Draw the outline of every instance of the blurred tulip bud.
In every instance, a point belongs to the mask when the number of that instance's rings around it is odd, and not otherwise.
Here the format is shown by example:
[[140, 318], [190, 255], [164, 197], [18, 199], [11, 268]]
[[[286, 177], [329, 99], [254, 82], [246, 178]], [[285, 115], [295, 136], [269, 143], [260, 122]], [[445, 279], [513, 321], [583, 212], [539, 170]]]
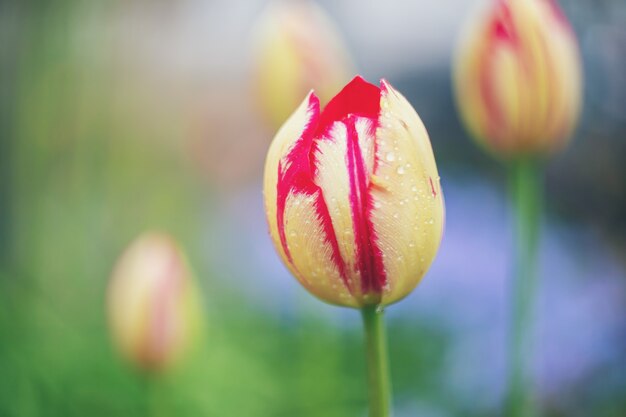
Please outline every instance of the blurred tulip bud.
[[380, 89], [357, 76], [321, 111], [318, 97], [312, 91], [274, 137], [266, 159], [264, 183], [265, 206], [271, 237], [282, 260], [303, 286], [320, 299], [333, 304], [353, 307], [390, 304], [408, 295], [422, 278], [435, 256], [441, 239], [444, 219], [444, 206], [437, 169], [428, 135], [419, 117], [407, 100], [382, 79]]
[[279, 0], [271, 3], [260, 18], [255, 33], [255, 78], [257, 97], [262, 111], [273, 128], [278, 128], [293, 111], [307, 92], [314, 88], [318, 92], [321, 102], [326, 103], [348, 81], [353, 71], [348, 52], [339, 34], [325, 12], [312, 1], [301, 0], [297, 1]]
[[485, 14], [471, 24], [461, 41], [455, 69], [455, 79], [458, 107], [467, 126], [476, 139], [489, 150], [504, 157], [514, 156], [547, 154], [562, 148], [567, 142], [576, 124], [581, 106], [582, 71], [576, 38], [569, 24], [555, 0], [495, 0]]
[[151, 371], [158, 371], [168, 367], [183, 354], [199, 331], [200, 312], [198, 294], [185, 258], [171, 237], [153, 232], [141, 236], [132, 243], [121, 256], [112, 275], [108, 291], [108, 313], [111, 332], [115, 343], [122, 355], [141, 369]]

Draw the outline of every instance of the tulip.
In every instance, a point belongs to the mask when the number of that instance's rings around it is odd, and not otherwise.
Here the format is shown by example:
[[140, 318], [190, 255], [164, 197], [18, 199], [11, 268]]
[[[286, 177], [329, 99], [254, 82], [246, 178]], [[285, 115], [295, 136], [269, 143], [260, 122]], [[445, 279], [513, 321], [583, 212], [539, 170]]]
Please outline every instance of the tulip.
[[582, 78], [579, 51], [574, 33], [555, 0], [494, 0], [485, 14], [472, 23], [461, 40], [454, 75], [458, 107], [465, 123], [475, 139], [488, 150], [505, 158], [523, 155], [546, 155], [561, 149], [568, 141], [577, 121], [581, 105], [581, 90]]
[[271, 236], [277, 251], [287, 267], [306, 289], [325, 302], [361, 309], [365, 328], [370, 406], [370, 417], [385, 417], [389, 415], [390, 395], [387, 354], [382, 307], [397, 301], [409, 294], [422, 278], [436, 254], [443, 232], [444, 206], [437, 169], [428, 135], [419, 117], [407, 100], [383, 79], [378, 88], [357, 76], [321, 110], [319, 97], [312, 91], [276, 134], [266, 158], [264, 185], [265, 207]]
[[322, 102], [326, 103], [349, 79], [352, 69], [352, 64], [348, 52], [340, 35], [325, 11], [312, 1], [299, 1], [279, 0], [271, 3], [260, 18], [255, 31], [255, 70], [254, 75], [256, 94], [260, 109], [271, 128], [279, 128], [310, 89], [315, 88]]
[[515, 417], [537, 415], [531, 389], [533, 310], [537, 284], [536, 268], [541, 216], [542, 182], [541, 159], [566, 145], [576, 124], [581, 104], [582, 79], [579, 52], [575, 36], [567, 20], [555, 0], [496, 0], [481, 19], [475, 21], [462, 39], [454, 74], [459, 109], [468, 128], [476, 139], [489, 151], [508, 160], [511, 173], [511, 194], [516, 216], [515, 231], [516, 237], [512, 303], [508, 385], [504, 415]]
[[305, 288], [324, 301], [343, 306], [388, 305], [406, 296], [420, 281], [436, 254], [442, 235], [444, 208], [438, 173], [428, 135], [419, 117], [407, 100], [384, 80], [376, 87], [357, 76], [321, 111], [319, 99], [312, 91], [275, 136], [268, 153], [265, 168], [264, 190], [267, 219], [274, 244], [284, 263]]
[[185, 257], [171, 237], [158, 233], [147, 233], [136, 239], [124, 252], [115, 266], [108, 289], [108, 317], [113, 340], [120, 353], [129, 361], [140, 369], [148, 371], [160, 371], [172, 365], [189, 347], [198, 330], [199, 308], [196, 289]]

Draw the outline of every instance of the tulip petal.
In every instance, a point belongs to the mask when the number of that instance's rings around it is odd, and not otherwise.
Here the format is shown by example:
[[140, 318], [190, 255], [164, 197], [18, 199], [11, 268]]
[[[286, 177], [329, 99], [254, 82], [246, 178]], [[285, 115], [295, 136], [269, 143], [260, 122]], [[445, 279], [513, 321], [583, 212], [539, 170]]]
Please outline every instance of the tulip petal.
[[338, 240], [352, 294], [362, 304], [380, 303], [382, 289], [386, 280], [382, 260], [382, 251], [377, 247], [370, 215], [371, 210], [370, 179], [375, 167], [376, 126], [380, 110], [380, 89], [357, 76], [330, 102], [321, 115], [317, 133], [323, 135], [316, 140], [316, 181], [323, 193]]
[[322, 191], [338, 241], [342, 259], [345, 263], [349, 286], [353, 296], [360, 300], [369, 302], [379, 300], [382, 287], [385, 279], [381, 253], [371, 238], [373, 232], [369, 214], [371, 207], [371, 200], [369, 192], [370, 178], [374, 168], [375, 126], [372, 120], [362, 117], [350, 116], [342, 122], [335, 122], [328, 131], [328, 136], [320, 138], [316, 143], [317, 150], [315, 155], [316, 167], [315, 181]]
[[278, 183], [279, 165], [285, 165], [289, 164], [287, 157], [299, 140], [303, 140], [303, 134], [312, 123], [313, 119], [317, 118], [319, 113], [319, 102], [314, 94], [310, 92], [298, 108], [279, 130], [276, 135], [269, 149], [265, 164], [264, 177], [264, 198], [268, 224], [272, 239], [280, 256], [285, 264], [290, 268], [291, 272], [296, 273], [292, 270], [290, 259], [283, 243], [284, 239], [284, 228], [282, 224], [279, 229], [277, 200], [278, 202]]
[[266, 163], [265, 176], [265, 199], [269, 225], [273, 240], [281, 257], [290, 270], [309, 291], [321, 298], [339, 304], [352, 304], [348, 299], [349, 292], [348, 281], [338, 242], [328, 209], [320, 190], [313, 180], [311, 157], [313, 146], [313, 135], [318, 125], [319, 101], [312, 92], [300, 107], [277, 134], [270, 149]]
[[377, 244], [382, 251], [387, 280], [383, 295], [383, 303], [388, 304], [397, 301], [405, 296], [418, 284], [434, 258], [442, 236], [444, 216], [443, 198], [439, 182], [439, 177], [428, 135], [418, 115], [406, 99], [383, 80], [381, 84], [381, 116], [377, 133], [377, 149], [378, 165], [372, 181], [374, 185], [371, 191], [373, 202], [371, 217]]
[[291, 259], [290, 263], [295, 271], [294, 275], [308, 291], [321, 299], [334, 304], [356, 306], [357, 302], [351, 295], [346, 278], [343, 261], [336, 259], [340, 252], [337, 243], [333, 244], [334, 234], [328, 215], [319, 215], [326, 210], [321, 192], [318, 190], [311, 194], [291, 192], [286, 200], [284, 216], [285, 222], [285, 242], [290, 251]]

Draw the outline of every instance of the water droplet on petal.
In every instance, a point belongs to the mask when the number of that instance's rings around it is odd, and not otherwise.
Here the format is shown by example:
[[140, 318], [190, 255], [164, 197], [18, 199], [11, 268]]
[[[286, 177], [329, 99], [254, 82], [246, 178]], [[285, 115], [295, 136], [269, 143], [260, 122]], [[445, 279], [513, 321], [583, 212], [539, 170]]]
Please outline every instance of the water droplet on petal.
[[398, 175], [403, 175], [405, 172], [405, 168], [403, 166], [399, 166], [396, 171]]
[[392, 152], [388, 152], [385, 157], [385, 159], [389, 162], [393, 162], [396, 158], [394, 153]]

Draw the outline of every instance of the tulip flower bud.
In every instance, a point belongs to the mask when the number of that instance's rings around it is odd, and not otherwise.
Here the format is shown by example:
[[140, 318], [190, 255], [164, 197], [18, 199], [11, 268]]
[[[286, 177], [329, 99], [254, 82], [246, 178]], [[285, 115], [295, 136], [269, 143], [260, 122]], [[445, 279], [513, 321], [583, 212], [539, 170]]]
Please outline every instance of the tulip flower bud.
[[269, 124], [277, 129], [299, 104], [303, 96], [314, 87], [324, 104], [348, 81], [353, 71], [348, 52], [338, 32], [325, 12], [312, 1], [296, 1], [281, 0], [270, 3], [260, 19], [255, 32], [255, 85], [259, 105]]
[[577, 121], [581, 104], [581, 87], [582, 81], [580, 57], [576, 39], [572, 29], [555, 0], [495, 0], [486, 14], [474, 22], [462, 39], [455, 69], [455, 79], [458, 107], [467, 126], [476, 139], [489, 150], [503, 157], [547, 154], [562, 148], [567, 142]]
[[113, 339], [121, 354], [133, 364], [144, 370], [159, 371], [169, 366], [187, 349], [198, 330], [199, 310], [199, 299], [185, 257], [172, 239], [164, 234], [149, 233], [141, 236], [131, 244], [122, 255], [114, 269], [108, 289], [108, 318]]
[[312, 91], [276, 135], [269, 150], [265, 166], [264, 191], [267, 219], [274, 244], [284, 263], [305, 288], [320, 299], [333, 304], [353, 307], [390, 304], [408, 295], [421, 279], [435, 256], [441, 239], [444, 217], [444, 207], [437, 169], [428, 135], [419, 117], [407, 100], [382, 79], [380, 89], [357, 76], [321, 111], [318, 97]]

